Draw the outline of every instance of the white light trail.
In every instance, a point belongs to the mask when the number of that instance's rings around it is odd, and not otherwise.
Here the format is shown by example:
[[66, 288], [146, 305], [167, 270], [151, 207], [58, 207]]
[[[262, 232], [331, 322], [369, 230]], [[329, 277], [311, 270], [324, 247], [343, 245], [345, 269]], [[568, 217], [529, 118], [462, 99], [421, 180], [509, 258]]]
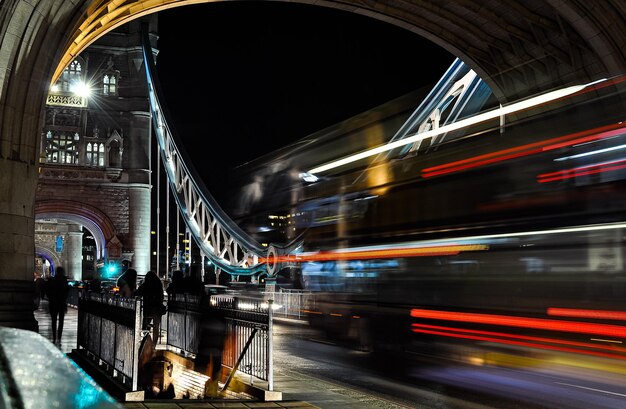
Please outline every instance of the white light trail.
[[424, 132], [374, 148], [334, 161], [321, 165], [310, 170], [306, 173], [312, 174], [319, 173], [375, 155], [422, 140], [435, 136], [460, 129], [496, 118], [528, 109], [539, 105], [557, 100], [574, 94], [584, 89], [589, 86], [605, 81], [606, 78], [586, 84], [573, 86], [557, 90], [490, 111], [479, 114], [439, 128]]
[[599, 154], [616, 150], [624, 149], [626, 148], [626, 144], [621, 145], [598, 150], [583, 153], [565, 157], [554, 159], [555, 162], [562, 161], [589, 156]]

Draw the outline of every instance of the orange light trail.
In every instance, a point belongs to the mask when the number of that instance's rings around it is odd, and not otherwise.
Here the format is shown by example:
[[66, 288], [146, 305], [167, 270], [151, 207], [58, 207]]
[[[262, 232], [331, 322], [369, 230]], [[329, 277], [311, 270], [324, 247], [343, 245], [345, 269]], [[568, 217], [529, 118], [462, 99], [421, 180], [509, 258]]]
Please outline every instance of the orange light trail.
[[582, 318], [601, 319], [614, 320], [622, 320], [626, 321], [626, 311], [595, 310], [574, 309], [566, 308], [561, 308], [551, 307], [547, 309], [547, 314], [553, 316], [569, 317]]
[[411, 309], [410, 315], [415, 318], [422, 318], [451, 321], [506, 326], [544, 330], [549, 330], [565, 332], [591, 334], [622, 338], [626, 338], [626, 327], [617, 325], [593, 323], [532, 318], [486, 314], [443, 311], [419, 309]]
[[574, 133], [542, 141], [506, 149], [472, 157], [465, 159], [431, 167], [422, 169], [422, 176], [426, 178], [474, 168], [486, 165], [557, 149], [564, 147], [612, 137], [622, 134], [626, 128], [623, 124], [618, 123]]
[[566, 347], [562, 347], [554, 345], [550, 345], [521, 341], [502, 339], [491, 337], [477, 335], [448, 333], [448, 332], [414, 328], [412, 332], [424, 333], [428, 334], [445, 336], [449, 337], [474, 340], [513, 345], [543, 349], [554, 350], [562, 352], [576, 353], [603, 357], [617, 359], [626, 360], [625, 356], [597, 351], [593, 351]]
[[626, 168], [626, 159], [619, 160], [584, 166], [560, 171], [541, 174], [537, 176], [537, 181], [540, 183], [544, 183], [568, 179], [588, 175], [602, 173], [624, 169]]
[[374, 259], [378, 259], [404, 257], [419, 257], [449, 255], [456, 255], [464, 251], [472, 251], [489, 250], [489, 245], [448, 245], [444, 246], [415, 247], [411, 248], [395, 248], [385, 249], [326, 252], [322, 252], [310, 254], [285, 255], [272, 257], [259, 258], [259, 263], [267, 262], [271, 263], [284, 262], [293, 262], [298, 263], [302, 262], [319, 261], [355, 260]]
[[449, 331], [453, 333], [466, 333], [492, 336], [497, 337], [518, 339], [522, 340], [558, 344], [587, 348], [601, 349], [616, 352], [626, 353], [626, 348], [611, 345], [597, 344], [575, 341], [565, 340], [550, 338], [529, 336], [506, 333], [458, 328], [433, 325], [421, 324], [413, 323], [412, 326], [414, 333], [416, 328], [424, 328], [445, 331]]

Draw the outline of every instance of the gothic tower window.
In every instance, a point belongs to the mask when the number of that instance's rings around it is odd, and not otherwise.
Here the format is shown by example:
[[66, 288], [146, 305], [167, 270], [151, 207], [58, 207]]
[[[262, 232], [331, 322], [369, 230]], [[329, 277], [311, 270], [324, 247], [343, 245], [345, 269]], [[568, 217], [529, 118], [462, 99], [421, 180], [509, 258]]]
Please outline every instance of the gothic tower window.
[[118, 96], [118, 88], [120, 77], [120, 71], [115, 69], [115, 65], [111, 56], [109, 56], [102, 78], [102, 94], [110, 96]]
[[115, 74], [109, 73], [110, 74], [105, 74], [103, 78], [103, 94], [106, 95], [117, 95], [117, 77]]
[[87, 144], [86, 151], [86, 162], [87, 166], [104, 167], [105, 163], [104, 164], [105, 156], [105, 150], [104, 143], [95, 143], [97, 142], [91, 143], [91, 142]]
[[76, 92], [79, 88], [83, 82], [84, 73], [83, 69], [84, 65], [82, 61], [77, 58], [68, 65], [62, 73], [57, 83], [57, 90], [65, 92]]
[[46, 134], [46, 162], [49, 163], [72, 164], [77, 164], [78, 160], [78, 146], [80, 139], [80, 134], [61, 131], [59, 132], [48, 131]]

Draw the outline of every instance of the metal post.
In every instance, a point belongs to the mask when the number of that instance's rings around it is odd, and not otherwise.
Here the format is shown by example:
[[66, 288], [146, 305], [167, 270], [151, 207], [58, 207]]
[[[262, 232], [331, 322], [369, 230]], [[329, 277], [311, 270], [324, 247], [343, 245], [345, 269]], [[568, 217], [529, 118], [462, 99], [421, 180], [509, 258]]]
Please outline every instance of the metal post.
[[180, 215], [177, 210], [177, 218], [176, 239], [176, 270], [180, 270], [179, 256], [180, 252]]
[[156, 241], [157, 239], [156, 248], [156, 273], [158, 277], [160, 277], [159, 273], [160, 257], [160, 162], [160, 158], [157, 158], [157, 214]]
[[132, 391], [137, 391], [138, 389], [139, 356], [139, 352], [141, 344], [142, 339], [141, 335], [142, 323], [142, 306], [141, 308], [142, 299], [138, 297], [135, 300], [135, 317], [133, 358], [132, 381]]
[[170, 188], [168, 183], [166, 198], [166, 267], [166, 272], [165, 277], [166, 279], [170, 277], [170, 266], [171, 262], [170, 253]]
[[268, 359], [267, 365], [268, 371], [268, 390], [273, 392], [273, 307], [273, 301], [271, 298], [268, 302]]

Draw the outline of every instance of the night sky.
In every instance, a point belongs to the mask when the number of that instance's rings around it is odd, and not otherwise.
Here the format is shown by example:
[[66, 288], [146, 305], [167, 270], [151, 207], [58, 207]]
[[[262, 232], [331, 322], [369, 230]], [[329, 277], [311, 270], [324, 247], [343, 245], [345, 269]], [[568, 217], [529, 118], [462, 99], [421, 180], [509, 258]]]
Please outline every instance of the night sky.
[[228, 170], [296, 140], [428, 84], [435, 84], [455, 58], [438, 46], [406, 30], [360, 15], [318, 6], [276, 2], [226, 2], [180, 7], [159, 13], [159, 34], [157, 68], [174, 125], [204, 182], [219, 201], [225, 193]]

